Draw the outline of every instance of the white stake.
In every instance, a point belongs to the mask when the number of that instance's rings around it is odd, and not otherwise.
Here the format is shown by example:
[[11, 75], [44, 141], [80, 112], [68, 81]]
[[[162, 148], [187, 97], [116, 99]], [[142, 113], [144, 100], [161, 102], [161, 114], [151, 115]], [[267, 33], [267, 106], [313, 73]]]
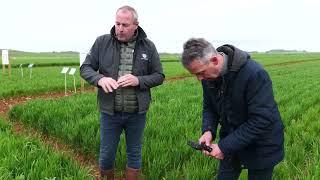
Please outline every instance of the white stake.
[[30, 70], [30, 74], [29, 72], [30, 76], [30, 80], [32, 77], [32, 70], [33, 64], [29, 64], [28, 67]]
[[9, 78], [10, 78], [11, 72], [11, 66], [9, 62], [9, 51], [7, 50], [2, 50], [2, 60], [3, 74], [5, 73], [5, 66], [8, 65], [9, 74]]
[[69, 69], [69, 67], [63, 67], [62, 71], [60, 72], [63, 73], [65, 76], [65, 97], [67, 94], [67, 87], [66, 74]]
[[74, 86], [74, 91], [76, 94], [76, 89], [75, 76], [73, 74]]
[[23, 79], [23, 66], [22, 68], [23, 64], [19, 64], [21, 65], [19, 66], [21, 71], [21, 76]]
[[70, 73], [68, 74], [73, 76], [74, 84], [74, 91], [76, 94], [76, 89], [75, 76], [74, 75], [76, 71], [76, 68], [71, 68], [69, 72]]

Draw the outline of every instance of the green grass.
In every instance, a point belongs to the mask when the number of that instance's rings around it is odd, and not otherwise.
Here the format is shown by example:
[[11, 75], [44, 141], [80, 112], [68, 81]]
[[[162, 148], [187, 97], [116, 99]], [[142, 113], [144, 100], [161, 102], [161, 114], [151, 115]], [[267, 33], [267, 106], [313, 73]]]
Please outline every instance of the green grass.
[[[198, 81], [191, 77], [181, 81], [171, 81], [153, 89], [153, 102], [147, 115], [148, 119], [144, 136], [143, 155], [143, 173], [150, 179], [212, 179], [217, 173], [217, 161], [211, 158], [204, 157], [201, 153], [194, 151], [186, 145], [186, 141], [190, 139], [196, 140], [200, 137], [201, 127], [201, 106], [202, 90]], [[319, 54], [298, 54], [294, 55], [272, 54], [257, 54], [252, 56], [259, 58], [261, 63], [265, 66], [273, 81], [274, 91], [285, 126], [285, 160], [276, 167], [273, 179], [315, 179], [319, 177], [320, 166], [319, 162], [320, 158], [319, 150], [320, 142], [317, 137], [320, 126], [318, 119], [320, 112], [319, 106], [320, 96], [318, 92], [320, 84], [320, 67]], [[99, 116], [96, 104], [96, 93], [84, 93], [56, 100], [41, 100], [31, 101], [24, 105], [15, 106], [10, 112], [11, 121], [21, 121], [27, 126], [34, 127], [43, 133], [56, 137], [84, 153], [98, 158], [99, 146]], [[17, 96], [21, 94], [30, 94], [48, 91], [63, 90], [64, 86], [64, 76], [60, 74], [61, 68], [39, 68], [39, 74], [48, 73], [29, 87], [31, 82], [25, 78], [21, 80], [17, 78], [9, 82], [4, 79], [0, 79], [4, 83], [6, 88], [1, 88], [0, 93], [6, 89], [15, 89], [4, 97]], [[169, 77], [188, 75], [187, 71], [181, 66], [180, 62], [165, 62], [163, 65], [165, 74]], [[126, 165], [124, 138], [121, 136], [121, 142], [119, 146], [116, 161], [118, 170], [124, 169]], [[69, 81], [68, 88], [72, 89], [71, 77], [67, 76]], [[240, 179], [247, 179], [245, 170], [241, 175]], [[305, 60], [299, 63], [283, 64], [285, 62], [295, 62]], [[15, 71], [17, 77], [20, 71]], [[39, 88], [44, 87], [40, 92]]]
[[26, 125], [30, 127], [37, 127], [41, 132], [63, 139], [68, 144], [74, 144], [75, 149], [80, 148], [86, 154], [95, 154], [98, 149], [97, 145], [98, 145], [99, 138], [97, 134], [99, 133], [97, 121], [97, 116], [98, 116], [95, 105], [95, 96], [93, 93], [89, 94], [85, 93], [72, 96], [73, 97], [64, 98], [57, 100], [50, 100], [46, 101], [42, 100], [36, 100], [31, 102], [26, 106], [21, 105], [14, 108], [10, 113], [12, 120], [20, 118], [20, 112], [24, 112], [21, 118]]
[[[0, 98], [4, 98], [20, 96], [32, 95], [42, 93], [58, 91], [64, 91], [64, 74], [60, 73], [63, 67], [33, 67], [31, 73], [29, 68], [22, 68], [22, 70], [19, 68], [12, 68], [10, 78], [8, 72], [7, 68], [5, 74], [0, 73], [0, 77], [1, 85], [5, 88], [0, 88]], [[183, 76], [187, 74], [187, 71], [183, 68], [179, 62], [171, 62], [167, 63], [163, 63], [164, 73], [166, 74], [166, 78], [169, 78], [177, 76]], [[73, 76], [67, 74], [67, 90], [74, 91]], [[76, 87], [80, 89], [80, 82], [79, 67], [75, 67], [77, 70], [75, 74], [76, 83]], [[88, 87], [88, 82], [84, 84]], [[31, 75], [31, 80], [30, 77], [30, 73]]]
[[173, 77], [182, 76], [190, 76], [190, 75], [186, 69], [181, 65], [181, 62], [164, 62], [166, 63], [162, 63], [163, 67], [164, 73], [165, 74], [167, 79], [169, 79]]
[[0, 179], [26, 179], [30, 180], [35, 179], [93, 179], [93, 177], [89, 174], [89, 170], [82, 168], [75, 162], [70, 157], [66, 157], [64, 154], [60, 153], [53, 152], [49, 147], [42, 144], [37, 140], [33, 139], [29, 137], [24, 137], [17, 135], [13, 135], [11, 131], [11, 125], [4, 122], [0, 117]]
[[[0, 98], [4, 98], [37, 94], [56, 91], [64, 91], [64, 75], [59, 73], [63, 66], [55, 67], [38, 67], [42, 65], [54, 65], [54, 63], [58, 63], [60, 65], [71, 63], [67, 66], [70, 66], [79, 60], [71, 60], [77, 58], [78, 54], [72, 53], [25, 53], [17, 52], [15, 56], [15, 65], [17, 66], [21, 63], [25, 63], [22, 69], [24, 77], [22, 79], [21, 68], [12, 68], [11, 77], [8, 77], [8, 69], [6, 69], [6, 73], [0, 73], [1, 86], [5, 88], [0, 88]], [[252, 55], [259, 62], [267, 67], [271, 67], [276, 69], [280, 69], [280, 76], [281, 76], [289, 72], [283, 72], [283, 63], [302, 61], [306, 61], [297, 64], [302, 66], [309, 61], [317, 63], [320, 59], [320, 53], [306, 53], [284, 54], [273, 54], [257, 53]], [[167, 79], [175, 77], [191, 76], [186, 69], [182, 67], [181, 63], [178, 56], [174, 54], [165, 54], [161, 56], [163, 68]], [[42, 62], [33, 68], [32, 69], [32, 79], [29, 78], [30, 74], [30, 70], [27, 66], [26, 62], [31, 62], [30, 59], [36, 59]], [[73, 77], [68, 74], [67, 79], [68, 84], [67, 89], [73, 91]], [[80, 85], [79, 66], [73, 66], [77, 68], [76, 76], [76, 85], [79, 89]], [[278, 64], [282, 65], [279, 67], [273, 67]]]
[[[218, 162], [214, 159], [205, 157], [200, 153], [193, 150], [186, 145], [186, 141], [190, 139], [197, 140], [201, 134], [201, 105], [202, 91], [199, 83], [192, 77], [185, 80], [173, 82], [167, 82], [160, 86], [153, 89], [153, 102], [147, 116], [148, 119], [144, 136], [143, 157], [143, 172], [149, 179], [200, 179], [210, 179], [216, 175]], [[319, 153], [320, 141], [317, 137], [320, 126], [318, 119], [320, 112], [319, 106], [320, 98], [318, 91], [320, 80], [320, 65], [319, 61], [301, 63], [282, 66], [273, 66], [267, 68], [273, 80], [275, 96], [285, 125], [285, 160], [276, 167], [273, 179], [313, 179], [319, 176]], [[10, 119], [15, 120], [20, 120], [26, 125], [37, 128], [44, 133], [57, 137], [86, 153], [98, 156], [99, 140], [99, 124], [95, 93], [89, 93], [60, 99], [55, 101], [38, 100], [14, 107], [10, 113]], [[124, 169], [126, 164], [124, 140], [122, 136], [117, 156], [117, 169]], [[246, 179], [246, 171], [244, 171], [239, 179]]]
[[264, 65], [267, 66], [278, 64], [289, 63], [300, 61], [311, 61], [309, 60], [316, 61], [320, 61], [320, 53], [268, 53], [253, 53], [252, 56], [252, 58]]
[[[23, 69], [23, 78], [22, 76], [21, 69], [17, 68], [12, 69], [11, 75], [9, 78], [8, 71], [4, 74], [0, 73], [0, 80], [1, 84], [0, 93], [0, 98], [3, 98], [19, 96], [32, 95], [36, 94], [57, 91], [64, 91], [65, 86], [64, 83], [64, 78], [65, 78], [64, 74], [61, 74], [62, 67], [34, 67], [32, 70], [31, 80], [30, 77], [30, 69], [26, 68]], [[67, 89], [73, 91], [74, 91], [73, 76], [67, 74]], [[74, 67], [78, 69], [75, 74], [76, 83], [76, 87], [80, 88], [80, 82], [79, 67]]]

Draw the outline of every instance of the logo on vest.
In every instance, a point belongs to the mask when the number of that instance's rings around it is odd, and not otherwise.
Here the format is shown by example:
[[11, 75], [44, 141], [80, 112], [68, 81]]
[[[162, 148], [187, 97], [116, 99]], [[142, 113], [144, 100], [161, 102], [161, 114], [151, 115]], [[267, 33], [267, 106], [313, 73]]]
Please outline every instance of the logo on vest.
[[145, 55], [144, 53], [140, 56], [142, 56], [141, 59], [144, 60], [148, 61], [148, 57], [146, 53]]

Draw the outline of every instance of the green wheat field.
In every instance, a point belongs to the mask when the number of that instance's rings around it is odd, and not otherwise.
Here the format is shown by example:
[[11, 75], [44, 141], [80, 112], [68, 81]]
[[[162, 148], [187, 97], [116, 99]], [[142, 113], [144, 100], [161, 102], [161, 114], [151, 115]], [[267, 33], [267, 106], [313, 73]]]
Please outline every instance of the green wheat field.
[[[69, 145], [72, 149], [98, 161], [99, 147], [99, 116], [96, 100], [96, 94], [94, 90], [83, 93], [75, 93], [70, 96], [47, 100], [40, 99], [17, 105], [11, 108], [8, 114], [9, 121], [0, 117], [0, 179], [92, 179], [96, 178], [90, 173], [90, 167], [81, 166], [71, 157], [62, 153], [43, 143], [35, 136], [29, 136], [13, 133], [13, 123], [22, 123], [25, 128], [32, 128], [44, 135], [58, 139], [61, 143]], [[200, 83], [181, 66], [178, 55], [172, 54], [162, 54], [161, 59], [166, 77], [164, 84], [152, 89], [152, 103], [147, 115], [147, 125], [144, 133], [143, 150], [143, 165], [142, 172], [146, 179], [173, 179], [215, 179], [217, 172], [218, 161], [190, 148], [186, 143], [189, 140], [198, 140], [201, 134], [202, 89]], [[320, 140], [319, 136], [320, 128], [320, 53], [251, 53], [253, 58], [264, 66], [272, 78], [275, 96], [285, 127], [285, 158], [274, 170], [273, 179], [286, 180], [298, 179], [315, 180], [320, 178]], [[0, 99], [18, 98], [22, 96], [36, 95], [51, 92], [64, 92], [65, 86], [64, 81], [65, 76], [60, 73], [63, 67], [72, 67], [77, 69], [75, 76], [76, 86], [80, 89], [79, 60], [77, 53], [70, 52], [58, 53], [28, 53], [16, 51], [11, 56], [10, 62], [12, 65], [10, 77], [7, 67], [0, 75]], [[116, 159], [116, 168], [117, 174], [121, 174], [126, 165], [124, 137], [121, 137]], [[73, 90], [73, 76], [67, 75], [67, 88], [69, 92]], [[247, 172], [243, 171], [240, 177], [241, 180], [247, 179]], [[32, 77], [30, 70], [27, 66], [31, 63], [35, 64], [32, 70]], [[90, 86], [85, 82], [86, 87]]]

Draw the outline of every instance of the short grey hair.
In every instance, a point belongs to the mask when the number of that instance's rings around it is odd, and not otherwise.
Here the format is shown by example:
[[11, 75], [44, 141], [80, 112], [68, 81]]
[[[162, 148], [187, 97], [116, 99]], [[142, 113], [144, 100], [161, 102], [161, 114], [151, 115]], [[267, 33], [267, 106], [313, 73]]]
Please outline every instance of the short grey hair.
[[206, 40], [202, 38], [191, 38], [186, 42], [184, 43], [183, 48], [182, 59], [182, 63], [184, 67], [188, 67], [193, 60], [197, 59], [203, 62], [203, 63], [207, 63], [209, 62], [209, 58], [218, 54], [217, 50], [215, 49], [211, 43]]
[[127, 5], [120, 7], [117, 11], [117, 12], [121, 10], [125, 10], [131, 12], [132, 13], [134, 22], [138, 22], [138, 16], [137, 12], [133, 7]]

